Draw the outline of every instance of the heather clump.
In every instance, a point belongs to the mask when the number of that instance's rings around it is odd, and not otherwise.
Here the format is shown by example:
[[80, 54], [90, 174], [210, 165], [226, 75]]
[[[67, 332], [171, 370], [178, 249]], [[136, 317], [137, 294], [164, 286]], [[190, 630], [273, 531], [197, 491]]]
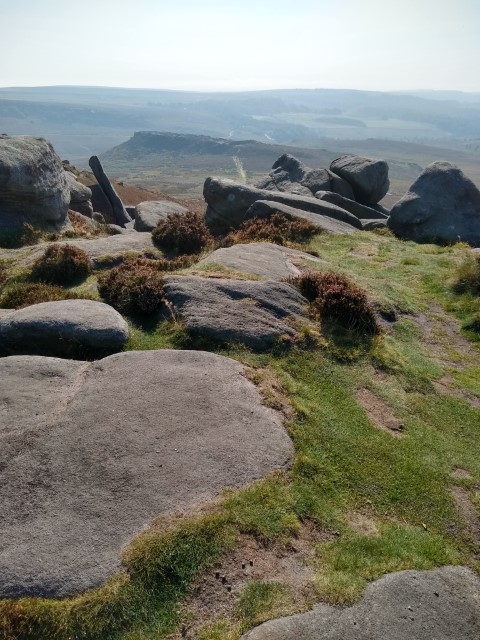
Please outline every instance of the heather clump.
[[98, 281], [98, 291], [104, 300], [120, 311], [127, 313], [141, 313], [145, 314], [152, 313], [160, 307], [164, 295], [163, 284], [164, 286], [162, 271], [158, 268], [157, 261], [146, 258], [132, 258], [125, 261], [118, 266], [99, 276]]
[[259, 241], [284, 245], [289, 242], [294, 243], [302, 243], [306, 242], [314, 235], [319, 233], [319, 228], [307, 220], [297, 219], [291, 219], [279, 212], [275, 212], [267, 217], [256, 217], [242, 223], [239, 229], [230, 233], [226, 240], [230, 244], [243, 243]]
[[176, 254], [185, 254], [190, 255], [198, 253], [212, 243], [213, 239], [203, 217], [199, 214], [192, 212], [185, 213], [172, 213], [168, 215], [166, 219], [160, 221], [152, 232], [153, 242], [166, 251]]
[[41, 257], [37, 259], [33, 266], [30, 276], [33, 281], [62, 285], [69, 285], [74, 283], [87, 277], [91, 269], [91, 265], [90, 260], [86, 252], [70, 244], [54, 244], [49, 246]]
[[347, 277], [337, 273], [329, 272], [308, 272], [291, 280], [312, 304], [312, 309], [314, 313], [319, 315], [322, 321], [338, 324], [345, 328], [356, 330], [369, 335], [376, 335], [379, 331], [379, 326], [374, 312], [369, 302], [365, 291], [356, 285]]

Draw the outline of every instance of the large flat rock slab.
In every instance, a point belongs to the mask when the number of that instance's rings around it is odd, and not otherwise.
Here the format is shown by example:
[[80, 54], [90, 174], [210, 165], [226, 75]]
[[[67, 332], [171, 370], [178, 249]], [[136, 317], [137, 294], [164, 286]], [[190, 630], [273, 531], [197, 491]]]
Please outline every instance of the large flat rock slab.
[[480, 578], [470, 570], [463, 567], [446, 567], [431, 571], [404, 571], [386, 575], [369, 586], [363, 598], [351, 607], [342, 609], [321, 604], [310, 612], [267, 622], [243, 636], [241, 640], [477, 640], [480, 636]]
[[129, 337], [128, 325], [119, 313], [109, 305], [91, 300], [73, 299], [40, 303], [0, 315], [0, 355], [40, 355], [64, 357], [79, 356], [93, 357], [97, 354], [108, 355], [122, 350]]
[[256, 275], [267, 279], [280, 281], [290, 277], [298, 276], [302, 271], [307, 269], [308, 260], [314, 262], [318, 265], [324, 262], [309, 254], [294, 249], [265, 242], [244, 244], [237, 244], [227, 248], [219, 248], [201, 261], [198, 265], [213, 263], [218, 264], [243, 273]]
[[0, 520], [0, 597], [42, 596], [59, 597], [75, 594], [98, 585], [121, 568], [121, 550], [158, 515], [187, 509], [214, 497], [225, 487], [240, 487], [290, 463], [294, 450], [278, 413], [262, 405], [258, 390], [244, 375], [241, 363], [207, 352], [163, 350], [120, 353], [94, 363], [29, 356], [16, 356], [0, 359], [0, 502], [3, 511]]
[[168, 276], [165, 280], [165, 298], [173, 305], [175, 314], [183, 321], [192, 333], [221, 342], [239, 342], [257, 350], [268, 349], [279, 336], [295, 336], [294, 320], [307, 322], [306, 312], [307, 302], [296, 288], [286, 283], [270, 281], [251, 281], [228, 279], [205, 278], [194, 276]]

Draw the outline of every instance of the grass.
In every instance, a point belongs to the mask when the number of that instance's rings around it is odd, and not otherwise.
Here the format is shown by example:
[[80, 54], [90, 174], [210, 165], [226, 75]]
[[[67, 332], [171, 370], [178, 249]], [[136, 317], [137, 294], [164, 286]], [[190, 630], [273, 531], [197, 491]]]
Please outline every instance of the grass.
[[34, 283], [16, 282], [6, 287], [0, 296], [0, 308], [9, 309], [17, 309], [40, 303], [70, 299], [85, 298], [89, 297], [88, 294], [81, 295], [65, 289], [59, 286], [42, 283]]
[[[304, 248], [318, 253], [331, 271], [347, 276], [364, 289], [379, 309], [394, 311], [399, 319], [362, 349], [322, 336], [314, 348], [277, 349], [260, 355], [238, 347], [215, 348], [219, 353], [239, 360], [279, 380], [296, 413], [286, 425], [296, 447], [295, 461], [290, 473], [277, 473], [242, 490], [226, 492], [208, 514], [171, 524], [168, 529], [148, 532], [136, 539], [125, 552], [125, 570], [102, 587], [77, 598], [58, 601], [31, 599], [0, 602], [0, 628], [7, 639], [157, 640], [178, 633], [188, 616], [181, 607], [193, 584], [235, 545], [240, 534], [254, 535], [263, 545], [289, 545], [300, 533], [303, 521], [313, 522], [331, 534], [326, 541], [312, 542], [314, 549], [312, 586], [318, 599], [337, 604], [355, 601], [369, 582], [387, 572], [411, 568], [424, 569], [460, 563], [480, 570], [478, 559], [480, 544], [468, 534], [468, 527], [457, 512], [449, 489], [456, 484], [466, 487], [480, 516], [480, 507], [472, 495], [480, 480], [479, 412], [464, 399], [439, 393], [432, 382], [448, 375], [456, 389], [480, 398], [478, 348], [473, 341], [467, 354], [445, 334], [435, 335], [435, 349], [426, 341], [418, 320], [418, 313], [439, 324], [456, 319], [466, 326], [480, 311], [479, 296], [454, 291], [455, 272], [470, 253], [464, 246], [444, 247], [417, 245], [377, 234], [361, 232], [352, 236], [323, 235], [312, 239]], [[280, 581], [261, 580], [249, 583], [236, 598], [234, 610], [203, 621], [197, 635], [203, 640], [238, 640], [241, 634], [263, 620], [292, 611], [296, 605], [288, 586]], [[132, 322], [129, 349], [179, 348], [189, 340], [179, 320], [161, 321], [154, 314], [147, 322]], [[366, 388], [379, 397], [405, 425], [400, 439], [376, 427], [356, 400], [357, 390]], [[359, 511], [375, 524], [376, 535], [356, 531], [348, 514]], [[470, 473], [469, 482], [451, 476], [456, 468]], [[476, 341], [475, 334], [465, 331], [464, 337]], [[320, 268], [309, 260], [309, 270]]]

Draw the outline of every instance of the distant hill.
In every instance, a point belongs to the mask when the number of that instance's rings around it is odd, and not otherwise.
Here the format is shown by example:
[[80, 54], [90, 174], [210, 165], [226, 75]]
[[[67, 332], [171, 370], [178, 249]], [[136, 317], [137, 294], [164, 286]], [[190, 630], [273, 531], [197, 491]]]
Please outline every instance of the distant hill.
[[471, 140], [480, 139], [480, 100], [477, 95], [451, 92], [425, 92], [420, 94], [326, 89], [301, 89], [216, 93], [94, 87], [65, 87], [0, 88], [0, 131], [16, 135], [26, 134], [48, 136], [62, 156], [75, 161], [104, 151], [132, 136], [135, 131], [146, 130], [202, 135], [237, 140], [253, 140], [300, 147], [333, 147], [331, 140], [360, 140], [379, 139], [464, 149]]

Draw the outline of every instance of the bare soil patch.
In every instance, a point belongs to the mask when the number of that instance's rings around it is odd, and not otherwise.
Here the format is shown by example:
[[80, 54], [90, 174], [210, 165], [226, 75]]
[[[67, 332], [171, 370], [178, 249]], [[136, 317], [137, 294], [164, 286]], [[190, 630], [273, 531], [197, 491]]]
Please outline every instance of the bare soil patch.
[[380, 535], [380, 532], [374, 519], [366, 514], [354, 511], [346, 514], [346, 519], [349, 526], [357, 533], [364, 536], [372, 537], [376, 537]]
[[468, 480], [472, 479], [472, 475], [466, 470], [461, 468], [457, 468], [450, 474], [452, 478], [461, 480], [464, 479]]
[[465, 360], [471, 361], [474, 355], [475, 348], [473, 347], [472, 343], [462, 336], [460, 330], [460, 323], [454, 318], [450, 316], [438, 305], [435, 304], [430, 307], [429, 314], [418, 313], [414, 317], [415, 322], [421, 327], [424, 335], [424, 339], [429, 353], [436, 357], [442, 365], [458, 369], [464, 368], [461, 363]]
[[382, 400], [368, 389], [362, 388], [356, 392], [356, 401], [364, 408], [373, 424], [384, 431], [398, 438], [402, 437], [404, 426], [403, 422], [396, 417], [390, 407]]
[[314, 574], [312, 564], [315, 554], [315, 545], [321, 542], [332, 541], [334, 534], [310, 521], [305, 521], [295, 539], [287, 545], [267, 544], [251, 535], [241, 535], [235, 549], [195, 584], [190, 597], [185, 604], [185, 624], [181, 633], [174, 637], [194, 639], [199, 628], [219, 617], [234, 617], [235, 607], [239, 595], [247, 584], [254, 581], [273, 581], [281, 583], [288, 587], [293, 597], [296, 610], [302, 610], [312, 605], [314, 596], [309, 584]]
[[470, 498], [470, 494], [465, 488], [457, 486], [451, 486], [450, 491], [457, 510], [471, 539], [475, 546], [480, 549], [480, 519]]
[[435, 389], [440, 393], [458, 398], [464, 400], [469, 403], [472, 407], [476, 408], [480, 408], [480, 399], [475, 396], [464, 391], [455, 386], [450, 376], [446, 375], [439, 380], [433, 382]]

